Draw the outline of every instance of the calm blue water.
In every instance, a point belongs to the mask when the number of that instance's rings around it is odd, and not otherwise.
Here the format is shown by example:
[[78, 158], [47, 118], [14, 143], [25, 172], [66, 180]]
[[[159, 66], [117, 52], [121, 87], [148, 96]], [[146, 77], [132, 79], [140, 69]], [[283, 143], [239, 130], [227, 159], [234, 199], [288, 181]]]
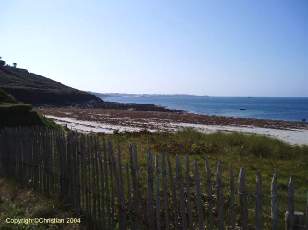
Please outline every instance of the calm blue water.
[[185, 96], [111, 96], [102, 98], [103, 100], [108, 101], [126, 103], [135, 103], [139, 104], [141, 103], [161, 105], [171, 109], [178, 109], [200, 114], [227, 116], [251, 118], [296, 121], [300, 121], [305, 118], [308, 122], [308, 98], [265, 98], [257, 97], [259, 98], [237, 97], [207, 97]]

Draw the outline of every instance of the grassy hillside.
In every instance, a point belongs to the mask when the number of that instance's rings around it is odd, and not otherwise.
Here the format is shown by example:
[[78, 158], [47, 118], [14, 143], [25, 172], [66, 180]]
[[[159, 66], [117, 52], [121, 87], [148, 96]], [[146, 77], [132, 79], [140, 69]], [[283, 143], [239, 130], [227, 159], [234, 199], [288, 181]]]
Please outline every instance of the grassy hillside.
[[103, 102], [99, 98], [86, 92], [81, 91], [67, 86], [59, 82], [54, 81], [48, 78], [28, 72], [27, 70], [23, 69], [14, 68], [9, 66], [0, 66], [0, 87], [15, 97], [18, 101], [35, 105], [57, 105], [94, 104]]

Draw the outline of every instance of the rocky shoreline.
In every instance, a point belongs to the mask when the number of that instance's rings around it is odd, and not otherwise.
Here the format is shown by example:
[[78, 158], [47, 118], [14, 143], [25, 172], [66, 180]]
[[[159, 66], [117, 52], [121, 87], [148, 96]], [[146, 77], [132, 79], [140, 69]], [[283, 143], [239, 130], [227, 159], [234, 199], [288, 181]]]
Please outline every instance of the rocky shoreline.
[[202, 115], [179, 111], [142, 111], [127, 109], [126, 110], [120, 109], [82, 108], [84, 109], [73, 107], [42, 107], [36, 109], [46, 115], [50, 115], [58, 117], [67, 117], [74, 118], [78, 120], [99, 122], [117, 125], [125, 125], [129, 126], [133, 124], [140, 124], [144, 128], [149, 128], [158, 121], [165, 123], [186, 123], [210, 125], [235, 126], [246, 127], [255, 127], [287, 130], [292, 129], [299, 129], [308, 130], [308, 125], [307, 123], [270, 120], [264, 120], [245, 118], [222, 117]]

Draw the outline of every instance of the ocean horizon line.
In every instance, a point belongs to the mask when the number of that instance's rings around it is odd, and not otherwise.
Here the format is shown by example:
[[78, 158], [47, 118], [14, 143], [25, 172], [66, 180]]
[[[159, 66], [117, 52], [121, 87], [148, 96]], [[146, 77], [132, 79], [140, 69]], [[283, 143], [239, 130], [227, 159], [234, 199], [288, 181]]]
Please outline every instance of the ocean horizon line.
[[222, 98], [308, 98], [308, 96], [228, 96], [222, 95], [224, 96], [218, 95], [202, 95], [194, 94], [176, 93], [177, 94], [169, 93], [171, 94], [167, 93], [117, 93], [111, 92], [103, 93], [99, 92], [87, 91], [88, 92], [95, 95], [104, 96], [184, 96], [199, 97], [203, 97]]

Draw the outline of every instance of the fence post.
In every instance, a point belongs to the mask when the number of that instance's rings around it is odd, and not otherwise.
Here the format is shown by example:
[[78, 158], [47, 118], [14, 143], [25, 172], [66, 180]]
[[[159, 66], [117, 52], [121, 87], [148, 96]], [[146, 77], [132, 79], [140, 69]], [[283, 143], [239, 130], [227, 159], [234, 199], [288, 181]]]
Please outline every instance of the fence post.
[[130, 220], [132, 220], [131, 213], [132, 215], [132, 191], [131, 184], [129, 162], [127, 162], [126, 165], [126, 178], [127, 194], [126, 193], [127, 201], [127, 224], [131, 222]]
[[96, 225], [100, 225], [101, 227], [101, 215], [102, 217], [101, 208], [101, 194], [100, 190], [101, 188], [100, 184], [101, 180], [101, 176], [102, 174], [100, 170], [100, 163], [99, 165], [100, 159], [99, 157], [100, 153], [100, 146], [98, 136], [95, 136], [94, 139], [95, 146], [94, 153], [94, 166], [95, 170], [94, 172], [96, 176], [95, 175], [94, 187], [95, 191], [94, 192], [97, 198], [97, 218]]
[[155, 159], [156, 179], [156, 229], [159, 230], [161, 229], [161, 225], [160, 218], [161, 217], [160, 212], [160, 175], [161, 171], [160, 166], [160, 158], [161, 160], [160, 154], [158, 154]]
[[124, 190], [123, 177], [122, 166], [121, 151], [119, 146], [118, 145], [117, 156], [117, 163], [115, 169], [116, 167], [117, 171], [116, 176], [118, 177], [117, 181], [118, 193], [118, 199], [120, 204], [119, 209], [120, 207], [119, 213], [120, 221], [119, 219], [120, 226], [119, 224], [120, 229], [126, 229], [126, 220], [125, 201], [125, 197]]
[[211, 170], [209, 164], [208, 159], [209, 158], [205, 157], [205, 162], [206, 180], [206, 185], [207, 201], [208, 205], [207, 216], [207, 227], [208, 229], [212, 229], [213, 221], [212, 209], [213, 209], [212, 193], [212, 189], [211, 178], [212, 177]]
[[195, 177], [196, 197], [196, 200], [195, 198], [196, 203], [198, 220], [198, 229], [200, 230], [204, 230], [204, 225], [203, 216], [204, 218], [201, 198], [200, 178], [199, 169], [197, 161], [195, 159], [194, 163], [195, 171], [194, 175]]
[[188, 229], [192, 229], [193, 223], [192, 213], [190, 199], [191, 199], [190, 190], [190, 166], [188, 153], [187, 155], [186, 153], [185, 160], [186, 169], [185, 174], [185, 178], [186, 196], [186, 203], [187, 219], [187, 223]]
[[256, 177], [256, 205], [255, 216], [255, 220], [256, 230], [262, 230], [263, 228], [263, 224], [262, 211], [263, 213], [262, 204], [262, 179], [259, 171], [258, 170]]
[[165, 224], [164, 226], [166, 230], [169, 230], [169, 212], [168, 195], [168, 187], [167, 172], [166, 159], [166, 155], [165, 152], [162, 156], [162, 174], [163, 198], [164, 220]]
[[179, 202], [181, 221], [181, 228], [183, 229], [187, 229], [187, 218], [185, 210], [185, 204], [184, 187], [182, 173], [182, 166], [178, 155], [176, 155], [176, 180], [177, 188], [179, 191]]
[[242, 230], [247, 230], [248, 228], [248, 217], [247, 200], [246, 181], [244, 168], [242, 168], [240, 169], [239, 180], [239, 192], [240, 210], [241, 229]]
[[116, 224], [117, 224], [115, 220], [116, 212], [116, 205], [117, 189], [117, 177], [115, 169], [115, 162], [113, 146], [111, 141], [108, 141], [108, 145], [109, 163], [110, 174], [111, 198], [111, 227], [114, 228], [115, 228]]
[[219, 160], [217, 164], [216, 179], [216, 189], [217, 205], [217, 209], [218, 225], [218, 229], [220, 230], [224, 230], [224, 202], [223, 191], [223, 187], [221, 175], [221, 163]]
[[178, 216], [179, 218], [178, 211], [177, 198], [176, 194], [176, 190], [175, 186], [174, 179], [172, 171], [172, 167], [169, 155], [167, 157], [168, 167], [170, 183], [170, 186], [172, 195], [174, 216], [174, 227], [177, 228], [178, 226]]
[[287, 220], [286, 226], [287, 224], [287, 230], [293, 230], [294, 224], [294, 190], [293, 181], [292, 177], [290, 177], [288, 185], [288, 208], [286, 216], [286, 222]]
[[236, 221], [235, 208], [235, 187], [234, 176], [234, 172], [232, 168], [230, 168], [230, 226], [232, 230], [236, 229], [235, 228]]
[[136, 146], [135, 145], [131, 145], [130, 147], [130, 151], [131, 157], [130, 156], [131, 166], [131, 175], [132, 179], [133, 195], [133, 201], [132, 205], [134, 210], [134, 214], [133, 223], [132, 229], [140, 229], [140, 205], [139, 198], [140, 200], [139, 183], [139, 170], [138, 163]]
[[[103, 169], [105, 173], [104, 175], [105, 179], [104, 178], [105, 186], [105, 203], [104, 212], [106, 216], [105, 217], [106, 229], [110, 229], [111, 228], [110, 211], [111, 207], [110, 206], [111, 201], [110, 188], [110, 173], [108, 165], [108, 159], [109, 161], [107, 150], [106, 142], [104, 139], [103, 148], [104, 152], [103, 157], [104, 162], [103, 165]], [[87, 170], [87, 168], [84, 169]], [[87, 199], [86, 202], [87, 204]]]
[[277, 175], [275, 172], [272, 179], [271, 188], [271, 210], [272, 226], [272, 230], [277, 230], [278, 228], [278, 207], [277, 190]]
[[[98, 195], [98, 190], [96, 181], [97, 175], [96, 160], [97, 162], [96, 156], [97, 146], [96, 148], [95, 136], [91, 134], [90, 139], [91, 147], [91, 151], [90, 156], [91, 154], [90, 162], [91, 168], [89, 182], [90, 180], [89, 188], [90, 186], [92, 205], [92, 214], [91, 218], [93, 222], [92, 225], [95, 227], [97, 227], [98, 221], [98, 198], [97, 193]], [[114, 164], [114, 159], [112, 159], [112, 164]]]
[[99, 181], [100, 187], [100, 191], [99, 191], [101, 199], [100, 202], [101, 200], [100, 210], [101, 208], [100, 215], [100, 222], [105, 229], [106, 224], [105, 219], [105, 199], [105, 173], [103, 165], [103, 159], [102, 154], [106, 154], [102, 150], [99, 144], [99, 150], [100, 150], [98, 154], [98, 161], [100, 176], [100, 183]]
[[[80, 147], [79, 145], [80, 151], [80, 167], [81, 173], [80, 171], [81, 181], [80, 185], [81, 187], [81, 213], [84, 214], [86, 213], [86, 202], [85, 193], [86, 195], [85, 186], [85, 172], [84, 174], [85, 168], [85, 156], [84, 158], [85, 151], [84, 153], [85, 147], [85, 139], [83, 135], [80, 138]], [[61, 159], [61, 167], [65, 168], [65, 164], [63, 164]], [[60, 155], [60, 159], [63, 154], [62, 152]], [[65, 182], [64, 178], [63, 181], [64, 182]]]
[[148, 152], [147, 155], [147, 218], [148, 228], [150, 229], [154, 229], [154, 220], [153, 203], [153, 182], [154, 178], [153, 171], [153, 157], [152, 153]]

